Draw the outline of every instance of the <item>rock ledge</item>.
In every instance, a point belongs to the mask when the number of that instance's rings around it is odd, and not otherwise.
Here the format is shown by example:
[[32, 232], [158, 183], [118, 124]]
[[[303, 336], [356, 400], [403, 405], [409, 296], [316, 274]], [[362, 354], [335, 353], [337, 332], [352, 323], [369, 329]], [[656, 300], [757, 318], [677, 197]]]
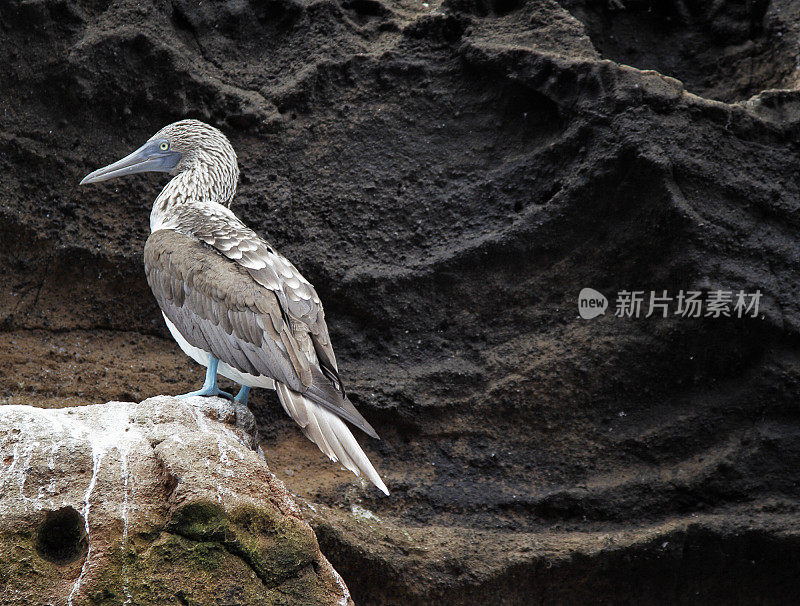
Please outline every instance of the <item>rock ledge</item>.
[[160, 395], [138, 403], [116, 402], [75, 408], [43, 409], [27, 406], [0, 406], [0, 601], [4, 604], [143, 604], [166, 603], [197, 604], [351, 604], [346, 585], [320, 552], [315, 536], [282, 483], [271, 474], [257, 445], [253, 415], [245, 408], [217, 398], [176, 398]]

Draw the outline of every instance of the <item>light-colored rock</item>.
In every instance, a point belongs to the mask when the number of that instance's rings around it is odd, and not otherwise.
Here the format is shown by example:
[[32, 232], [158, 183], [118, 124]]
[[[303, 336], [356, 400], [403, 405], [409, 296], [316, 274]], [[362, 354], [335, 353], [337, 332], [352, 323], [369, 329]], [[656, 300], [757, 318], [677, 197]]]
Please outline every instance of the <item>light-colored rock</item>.
[[160, 396], [138, 403], [113, 402], [77, 408], [43, 409], [27, 406], [0, 406], [0, 603], [7, 605], [160, 604], [351, 604], [346, 586], [320, 552], [315, 536], [282, 483], [272, 475], [256, 442], [254, 417], [246, 408], [218, 398], [177, 398]]

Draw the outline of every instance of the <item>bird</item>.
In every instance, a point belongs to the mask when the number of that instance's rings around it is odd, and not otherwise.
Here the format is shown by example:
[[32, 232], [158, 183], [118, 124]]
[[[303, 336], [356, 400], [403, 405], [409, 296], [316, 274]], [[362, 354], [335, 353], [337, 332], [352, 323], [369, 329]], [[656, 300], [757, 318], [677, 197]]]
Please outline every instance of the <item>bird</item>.
[[[180, 396], [223, 396], [245, 405], [253, 387], [274, 389], [283, 408], [325, 455], [358, 475], [364, 475], [387, 496], [390, 492], [345, 422], [350, 423], [375, 439], [379, 436], [348, 398], [338, 370], [322, 304], [313, 286], [288, 259], [241, 221], [230, 208], [236, 193], [239, 176], [238, 158], [228, 138], [219, 129], [198, 120], [184, 119], [163, 127], [133, 153], [82, 178], [81, 186], [137, 173], [164, 172], [173, 176], [153, 202], [150, 218], [150, 233], [144, 248], [145, 274], [169, 331], [184, 353], [207, 369], [203, 388]], [[242, 385], [236, 397], [218, 389], [217, 374]]]

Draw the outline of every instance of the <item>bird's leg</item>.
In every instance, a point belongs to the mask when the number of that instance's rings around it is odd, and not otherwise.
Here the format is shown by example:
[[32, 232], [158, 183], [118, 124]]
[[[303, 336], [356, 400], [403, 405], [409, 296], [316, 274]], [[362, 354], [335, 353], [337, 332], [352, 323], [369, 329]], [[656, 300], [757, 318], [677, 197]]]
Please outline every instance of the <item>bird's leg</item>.
[[235, 396], [234, 401], [242, 404], [246, 406], [249, 394], [251, 387], [243, 385], [237, 395]]
[[232, 395], [219, 389], [217, 383], [217, 369], [219, 360], [213, 357], [210, 357], [205, 380], [203, 386], [200, 390], [191, 392], [177, 396], [179, 398], [183, 398], [193, 396], [221, 396], [229, 399], [233, 399]]

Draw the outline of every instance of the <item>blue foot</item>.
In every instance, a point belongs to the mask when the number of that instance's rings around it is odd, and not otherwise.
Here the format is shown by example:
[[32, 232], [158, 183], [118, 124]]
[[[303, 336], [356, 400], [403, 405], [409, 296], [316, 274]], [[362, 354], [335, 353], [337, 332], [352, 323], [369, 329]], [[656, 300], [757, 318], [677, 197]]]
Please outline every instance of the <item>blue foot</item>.
[[177, 398], [185, 398], [193, 396], [216, 396], [223, 397], [232, 401], [235, 398], [229, 393], [221, 390], [216, 387], [213, 389], [209, 389], [203, 388], [199, 390], [175, 396]]
[[217, 383], [217, 374], [218, 360], [212, 357], [210, 359], [203, 387], [199, 390], [180, 395], [175, 397], [182, 398], [193, 396], [221, 396], [229, 399], [233, 399], [232, 395], [219, 389]]
[[251, 388], [247, 386], [242, 386], [240, 390], [234, 399], [235, 402], [240, 403], [246, 405]]

